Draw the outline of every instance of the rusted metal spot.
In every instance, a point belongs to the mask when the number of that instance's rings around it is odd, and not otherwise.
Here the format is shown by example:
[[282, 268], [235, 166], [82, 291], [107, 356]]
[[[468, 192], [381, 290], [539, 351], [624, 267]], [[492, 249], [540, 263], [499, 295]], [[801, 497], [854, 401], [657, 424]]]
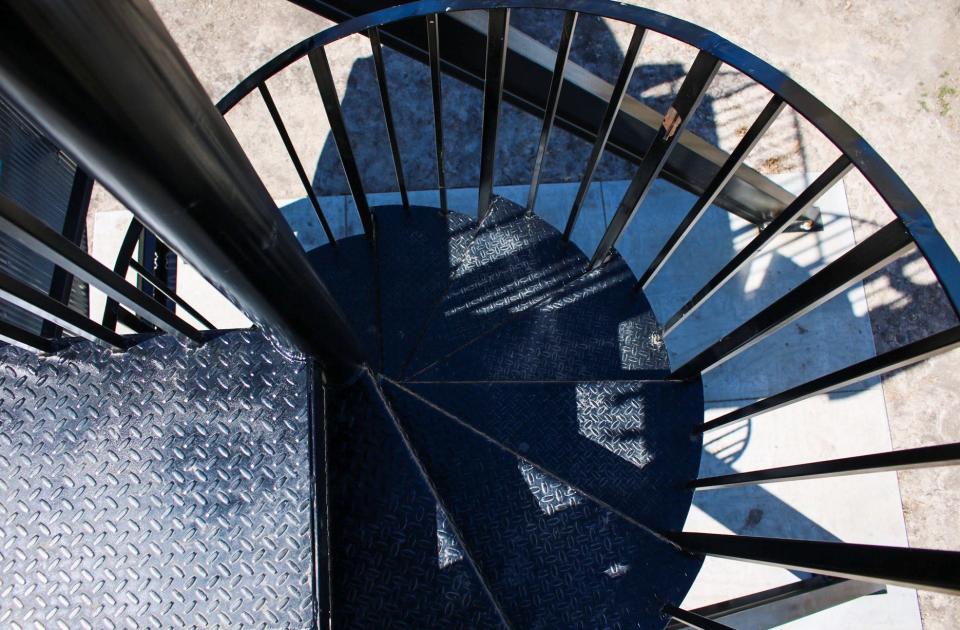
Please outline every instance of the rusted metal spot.
[[676, 110], [672, 106], [666, 114], [663, 121], [663, 127], [666, 131], [665, 140], [671, 139], [678, 129], [682, 121], [682, 119]]

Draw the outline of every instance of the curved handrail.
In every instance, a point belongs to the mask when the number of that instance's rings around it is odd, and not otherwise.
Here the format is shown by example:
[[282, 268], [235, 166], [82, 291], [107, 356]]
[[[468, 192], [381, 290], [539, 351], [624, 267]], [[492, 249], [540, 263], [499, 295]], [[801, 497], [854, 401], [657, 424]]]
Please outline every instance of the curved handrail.
[[428, 0], [421, 2], [404, 4], [353, 18], [314, 35], [292, 46], [250, 74], [216, 104], [223, 115], [266, 80], [312, 51], [354, 34], [397, 21], [441, 13], [499, 8], [530, 8], [573, 11], [616, 19], [652, 30], [707, 52], [770, 90], [823, 133], [857, 168], [905, 226], [938, 279], [956, 313], [960, 316], [960, 262], [935, 227], [932, 219], [912, 191], [870, 144], [837, 114], [783, 72], [717, 34], [689, 22], [649, 9], [600, 0], [446, 0]]

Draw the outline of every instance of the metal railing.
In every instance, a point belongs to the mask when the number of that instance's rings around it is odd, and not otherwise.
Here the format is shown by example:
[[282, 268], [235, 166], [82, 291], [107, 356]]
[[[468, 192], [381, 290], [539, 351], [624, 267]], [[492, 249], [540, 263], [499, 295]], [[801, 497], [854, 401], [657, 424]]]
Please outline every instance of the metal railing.
[[[528, 203], [532, 212], [564, 85], [563, 78], [578, 14], [594, 14], [632, 24], [635, 29], [599, 128], [592, 131], [593, 145], [575, 201], [569, 211], [564, 237], [569, 240], [594, 171], [605, 151], [645, 34], [652, 30], [694, 47], [699, 51], [672, 104], [638, 160], [637, 170], [589, 262], [592, 269], [607, 261], [663, 171], [721, 64], [728, 64], [770, 91], [769, 101], [734, 150], [703, 187], [699, 197], [641, 275], [636, 289], [646, 288], [728, 184], [776, 117], [788, 107], [817, 127], [841, 152], [841, 156], [773, 219], [663, 325], [668, 335], [844, 175], [856, 168], [896, 215], [895, 219], [673, 371], [672, 379], [696, 379], [908, 252], [918, 249], [929, 263], [955, 311], [960, 307], [960, 264], [913, 193], [869, 145], [837, 115], [783, 73], [717, 35], [689, 23], [646, 9], [598, 0], [504, 0], [492, 4], [483, 0], [430, 0], [393, 7], [350, 19], [296, 44], [247, 77], [216, 105], [222, 115], [255, 90], [260, 94], [330, 244], [337, 245], [329, 224], [265, 82], [301, 58], [308, 58], [365, 236], [373, 240], [375, 228], [324, 48], [350, 35], [369, 36], [397, 180], [404, 207], [409, 205], [395, 132], [379, 29], [401, 24], [423, 30], [430, 72], [441, 210], [447, 211], [441, 98], [444, 45], [442, 24], [458, 11], [486, 10], [488, 22], [484, 71], [478, 217], [481, 221], [488, 210], [494, 184], [498, 124], [508, 65], [511, 8], [566, 10], [566, 15], [549, 85]], [[9, 199], [0, 197], [0, 225], [8, 234], [111, 297], [102, 326], [64, 310], [63, 300], [23, 287], [16, 279], [0, 275], [0, 296], [77, 335], [123, 349], [130, 341], [113, 331], [118, 320], [143, 330], [158, 329], [198, 343], [204, 336], [169, 309], [173, 304], [209, 326], [153, 268], [131, 258], [137, 243], [143, 239], [143, 228], [136, 220], [128, 232], [113, 271], [96, 262], [69, 239], [46, 226]], [[960, 594], [960, 552], [686, 532], [657, 532], [690, 553], [763, 563], [825, 575]], [[960, 345], [960, 327], [955, 327], [767, 397], [700, 425], [701, 433], [920, 361]], [[948, 444], [691, 480], [689, 488], [703, 490], [770, 482], [954, 464], [960, 460], [960, 445]], [[0, 323], [0, 338], [42, 352], [56, 351], [55, 340]], [[722, 627], [699, 614], [677, 608], [678, 601], [665, 605], [664, 613], [698, 628]], [[158, 293], [150, 297], [123, 279], [129, 268]]]
[[[266, 81], [305, 55], [310, 58], [329, 117], [335, 143], [349, 180], [356, 167], [339, 108], [328, 96], [335, 93], [328, 71], [317, 73], [315, 59], [324, 59], [323, 48], [352, 34], [369, 35], [374, 51], [378, 84], [398, 181], [406, 203], [403, 173], [393, 129], [386, 70], [380, 56], [381, 30], [412, 35], [418, 21], [425, 34], [434, 105], [438, 183], [442, 208], [446, 211], [440, 68], [444, 68], [441, 26], [459, 11], [486, 10], [490, 36], [486, 41], [478, 217], [482, 221], [493, 189], [497, 123], [503, 97], [511, 8], [566, 9], [566, 13], [543, 107], [543, 118], [527, 206], [533, 208], [564, 82], [563, 78], [578, 14], [594, 14], [634, 24], [634, 30], [599, 128], [593, 131], [593, 147], [563, 234], [569, 240], [591, 179], [605, 149], [646, 32], [656, 31], [697, 48], [699, 52], [658, 130], [638, 160], [636, 172], [590, 261], [591, 268], [604, 264], [663, 170], [721, 64], [732, 66], [770, 91], [768, 102], [731, 153], [702, 188], [699, 197], [639, 277], [637, 291], [648, 286], [711, 205], [720, 196], [774, 120], [788, 107], [812, 123], [841, 151], [841, 157], [770, 220], [768, 224], [663, 325], [668, 335], [771, 241], [797, 220], [827, 191], [853, 169], [859, 170], [896, 215], [895, 219], [672, 372], [670, 379], [695, 379], [907, 253], [919, 249], [932, 268], [955, 311], [960, 303], [960, 265], [916, 197], [871, 147], [837, 115], [783, 73], [713, 33], [693, 25], [647, 9], [594, 0], [562, 3], [543, 0], [503, 1], [492, 5], [475, 0], [406, 4], [355, 17], [296, 44], [258, 69], [222, 98], [217, 107], [224, 114], [254, 90], [265, 91]], [[682, 532], [659, 532], [681, 548], [693, 553], [768, 564], [825, 575], [960, 594], [960, 552]], [[751, 484], [955, 464], [960, 456], [960, 445], [949, 444], [692, 480], [689, 488], [703, 490]], [[960, 345], [959, 326], [773, 395], [700, 425], [700, 433], [917, 362]], [[664, 614], [697, 628], [724, 627], [704, 616], [666, 604]], [[351, 181], [350, 190], [364, 226], [371, 222], [362, 189]], [[319, 12], [321, 3], [305, 0], [299, 4]], [[718, 617], [725, 609], [722, 605], [705, 612]]]

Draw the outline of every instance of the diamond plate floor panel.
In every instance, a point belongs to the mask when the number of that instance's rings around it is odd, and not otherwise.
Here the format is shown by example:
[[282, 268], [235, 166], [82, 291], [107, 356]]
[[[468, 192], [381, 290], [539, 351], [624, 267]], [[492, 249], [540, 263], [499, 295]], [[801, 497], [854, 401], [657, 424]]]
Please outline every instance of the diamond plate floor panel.
[[501, 621], [472, 568], [466, 563], [429, 488], [406, 447], [392, 419], [380, 412], [363, 388], [356, 385], [343, 391], [327, 390], [331, 562], [332, 619], [334, 628], [502, 628]]
[[107, 628], [135, 626], [205, 628], [265, 627], [306, 628], [312, 625], [310, 510], [311, 487], [306, 444], [308, 434], [307, 371], [302, 363], [286, 360], [257, 332], [226, 333], [197, 349], [187, 349], [168, 337], [151, 338], [119, 356], [80, 342], [56, 357], [44, 358], [8, 347], [0, 348], [0, 627]]
[[418, 342], [429, 317], [444, 296], [449, 284], [452, 271], [459, 264], [473, 239], [476, 222], [468, 216], [453, 212], [443, 215], [438, 209], [412, 206], [407, 214], [401, 206], [375, 207], [377, 223], [377, 256], [381, 281], [380, 287], [384, 349], [384, 373], [396, 376]]
[[410, 380], [555, 380], [660, 379], [669, 375], [669, 361], [652, 308], [642, 293], [634, 292], [635, 277], [622, 260], [617, 258], [601, 268], [575, 279], [543, 301], [488, 332], [431, 367], [410, 376]]
[[696, 382], [636, 381], [564, 382], [560, 383], [407, 383], [402, 386], [386, 384], [387, 390], [403, 387], [448, 414], [447, 423], [458, 421], [624, 515], [657, 531], [681, 531], [693, 496], [685, 485], [698, 474], [701, 440], [691, 438], [692, 429], [703, 420], [702, 386]]
[[669, 544], [593, 502], [547, 474], [449, 419], [438, 416], [436, 411], [410, 395], [394, 389], [387, 394], [415, 452], [427, 472], [467, 553], [472, 557], [510, 622], [520, 628], [662, 628], [666, 621], [659, 612], [663, 602], [681, 601], [699, 569], [700, 560], [682, 553]]
[[461, 263], [452, 270], [450, 284], [442, 302], [432, 315], [418, 347], [403, 373], [408, 375], [419, 371], [510, 318], [543, 300], [585, 271], [587, 260], [575, 247], [564, 243], [556, 230], [540, 218], [527, 216], [524, 208], [498, 196], [491, 207], [491, 213], [483, 222]]

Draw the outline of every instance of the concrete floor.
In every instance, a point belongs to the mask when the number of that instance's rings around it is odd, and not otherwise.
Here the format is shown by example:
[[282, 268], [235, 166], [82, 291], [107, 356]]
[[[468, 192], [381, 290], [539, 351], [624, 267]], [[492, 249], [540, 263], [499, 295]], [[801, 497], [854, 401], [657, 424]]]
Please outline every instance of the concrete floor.
[[[960, 215], [950, 211], [960, 193], [960, 180], [953, 175], [960, 148], [960, 2], [924, 3], [830, 1], [718, 3], [656, 1], [642, 4], [693, 21], [734, 41], [786, 72], [840, 114], [880, 152], [920, 198], [955, 251], [960, 251]], [[199, 1], [155, 0], [156, 7], [214, 100], [262, 63], [286, 47], [326, 27], [329, 23], [282, 0]], [[882, 379], [882, 397], [871, 387], [861, 393], [883, 403], [893, 449], [960, 441], [960, 353], [953, 353]], [[879, 352], [956, 322], [924, 261], [914, 257], [888, 267], [863, 284], [873, 345]], [[305, 164], [316, 165], [315, 187], [331, 197], [345, 192], [334, 154], [330, 151], [328, 131], [306, 64], [300, 63], [269, 83]], [[953, 525], [960, 514], [960, 469], [910, 471], [898, 475], [908, 542], [912, 546], [960, 549]], [[769, 174], [819, 173], [837, 153], [808, 123], [784, 114], [747, 162]], [[764, 102], [763, 92], [726, 67], [712, 89], [692, 129], [728, 151]], [[261, 104], [249, 98], [227, 117], [276, 199], [297, 199], [303, 193]], [[401, 137], [411, 188], [428, 188], [435, 164], [421, 148], [433, 140], [415, 131], [429, 124], [431, 113], [422, 96], [427, 85], [426, 72], [393, 54], [386, 61], [398, 78], [393, 84], [406, 104], [398, 116]], [[630, 93], [663, 112], [694, 54], [687, 48], [657, 36], [646, 41]], [[336, 44], [328, 51], [351, 129], [365, 129], [364, 104], [375, 103], [367, 42], [358, 36]], [[453, 186], [466, 186], [475, 181], [480, 96], [448, 80], [445, 101], [456, 149], [448, 166]], [[609, 80], [615, 72], [630, 30], [622, 24], [583, 20], [572, 59]], [[502, 184], [525, 184], [538, 126], [536, 121], [509, 109], [504, 116], [505, 146], [517, 168], [497, 175]], [[858, 241], [890, 219], [890, 213], [859, 175], [850, 174], [843, 183], [853, 234]], [[559, 184], [578, 180], [588, 148], [561, 133], [552, 143], [547, 180]], [[952, 628], [960, 617], [960, 598], [922, 593], [918, 599], [925, 628]], [[632, 169], [614, 159], [605, 157], [597, 179], [611, 184], [629, 177]], [[549, 44], [556, 28], [538, 18], [517, 14], [516, 23]], [[374, 152], [359, 155], [367, 173], [385, 173]], [[389, 175], [364, 181], [371, 192], [389, 189]], [[102, 190], [96, 196], [95, 207], [106, 210], [117, 206]], [[738, 246], [733, 230], [727, 247]], [[756, 392], [731, 393], [741, 399]]]

